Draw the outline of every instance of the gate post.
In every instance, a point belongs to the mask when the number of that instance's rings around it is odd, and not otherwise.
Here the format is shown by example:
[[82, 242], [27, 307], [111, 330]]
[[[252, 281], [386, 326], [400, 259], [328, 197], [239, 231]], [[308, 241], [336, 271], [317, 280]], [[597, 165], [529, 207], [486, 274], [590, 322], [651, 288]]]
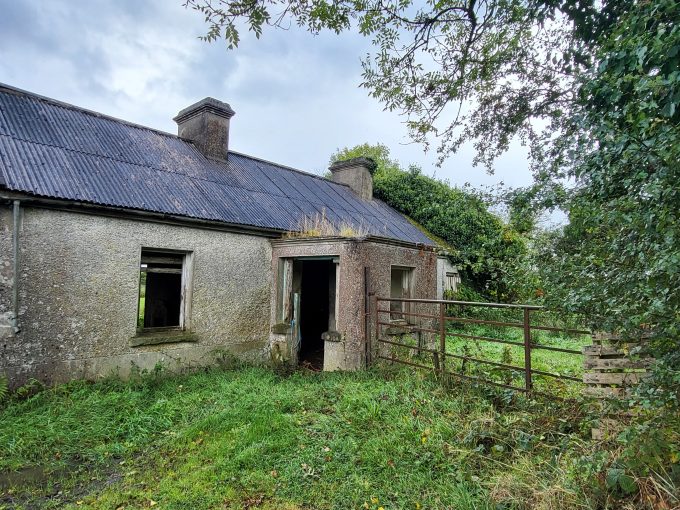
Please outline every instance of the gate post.
[[441, 370], [443, 375], [445, 371], [445, 361], [446, 339], [445, 316], [445, 304], [440, 302], [440, 354], [441, 358], [440, 363]]
[[527, 392], [532, 392], [532, 379], [531, 356], [531, 341], [530, 318], [530, 311], [528, 307], [524, 307], [523, 327], [524, 333], [524, 344], [525, 366], [525, 388]]

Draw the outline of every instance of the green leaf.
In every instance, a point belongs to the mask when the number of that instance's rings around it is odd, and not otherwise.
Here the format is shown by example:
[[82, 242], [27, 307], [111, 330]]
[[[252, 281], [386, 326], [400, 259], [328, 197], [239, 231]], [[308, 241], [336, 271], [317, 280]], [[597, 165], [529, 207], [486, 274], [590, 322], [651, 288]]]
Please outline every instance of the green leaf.
[[618, 482], [619, 486], [623, 491], [624, 493], [628, 494], [632, 494], [637, 492], [638, 488], [634, 478], [625, 474], [623, 474], [618, 477]]

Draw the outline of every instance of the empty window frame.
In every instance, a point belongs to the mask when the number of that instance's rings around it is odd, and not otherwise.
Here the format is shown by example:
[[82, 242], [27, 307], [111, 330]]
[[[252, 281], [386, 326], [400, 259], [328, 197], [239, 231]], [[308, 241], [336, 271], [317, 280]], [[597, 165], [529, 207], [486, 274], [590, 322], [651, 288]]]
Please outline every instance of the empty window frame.
[[[413, 268], [398, 266], [392, 266], [391, 271], [390, 297], [398, 299], [408, 299], [412, 298], [413, 273]], [[402, 301], [390, 301], [391, 320], [406, 320], [408, 323], [408, 316], [403, 314], [410, 312], [410, 304]]]
[[456, 272], [446, 272], [444, 291], [457, 292], [458, 286], [461, 282], [460, 275]]
[[169, 329], [188, 329], [188, 324], [191, 254], [184, 252], [173, 252], [143, 248], [141, 254], [137, 330]]

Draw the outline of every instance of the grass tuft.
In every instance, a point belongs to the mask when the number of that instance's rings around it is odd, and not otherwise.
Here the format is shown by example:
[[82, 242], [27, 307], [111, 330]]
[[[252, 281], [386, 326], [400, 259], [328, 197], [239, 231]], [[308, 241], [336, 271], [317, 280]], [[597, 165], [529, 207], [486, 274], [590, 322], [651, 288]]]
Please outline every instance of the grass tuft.
[[326, 237], [361, 238], [367, 236], [369, 232], [368, 227], [361, 223], [357, 224], [349, 223], [344, 221], [337, 225], [331, 221], [326, 216], [324, 209], [321, 214], [317, 213], [311, 216], [305, 215], [298, 222], [295, 228], [285, 234], [284, 238], [303, 238]]

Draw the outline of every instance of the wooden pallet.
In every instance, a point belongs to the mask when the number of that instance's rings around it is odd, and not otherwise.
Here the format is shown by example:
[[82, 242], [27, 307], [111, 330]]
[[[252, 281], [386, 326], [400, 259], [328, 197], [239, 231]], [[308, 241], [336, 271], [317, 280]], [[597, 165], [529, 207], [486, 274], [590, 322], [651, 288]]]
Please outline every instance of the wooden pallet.
[[[593, 335], [593, 345], [583, 347], [584, 361], [584, 370], [583, 380], [587, 387], [585, 393], [590, 396], [602, 399], [622, 398], [629, 394], [634, 387], [647, 376], [647, 371], [653, 360], [647, 357], [633, 356], [629, 353], [636, 351], [646, 339], [623, 340], [618, 336], [606, 333], [598, 333]], [[614, 436], [621, 430], [623, 416], [618, 415], [614, 416], [605, 414], [598, 421], [597, 426], [592, 429], [592, 437], [596, 440], [605, 440]]]

